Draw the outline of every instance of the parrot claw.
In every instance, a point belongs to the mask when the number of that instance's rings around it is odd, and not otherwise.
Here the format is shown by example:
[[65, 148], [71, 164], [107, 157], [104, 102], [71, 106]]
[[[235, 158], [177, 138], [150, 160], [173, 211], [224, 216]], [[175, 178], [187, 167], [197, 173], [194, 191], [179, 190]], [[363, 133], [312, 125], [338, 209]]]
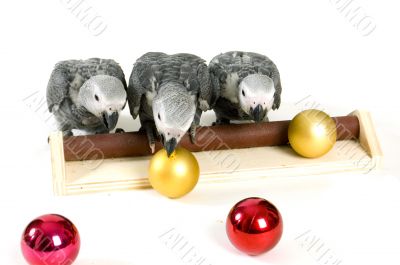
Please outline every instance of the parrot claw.
[[125, 131], [121, 128], [117, 128], [115, 131], [115, 133], [124, 133]]
[[155, 151], [155, 140], [157, 136], [157, 130], [154, 123], [150, 122], [144, 122], [140, 130], [145, 131], [148, 139], [148, 140], [152, 155]]
[[155, 150], [155, 143], [150, 143], [149, 146], [151, 150], [151, 153], [154, 154]]

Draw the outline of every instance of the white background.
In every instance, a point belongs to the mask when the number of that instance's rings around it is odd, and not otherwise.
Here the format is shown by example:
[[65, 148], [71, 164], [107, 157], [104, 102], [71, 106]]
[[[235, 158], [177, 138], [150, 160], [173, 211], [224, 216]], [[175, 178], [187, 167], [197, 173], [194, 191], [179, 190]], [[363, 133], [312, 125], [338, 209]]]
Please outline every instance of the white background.
[[[358, 7], [377, 27], [369, 36], [353, 25], [357, 20], [350, 21], [345, 12], [337, 9], [344, 1], [328, 0], [280, 1], [257, 0], [249, 1], [132, 1], [84, 1], [84, 6], [101, 16], [101, 27], [108, 27], [98, 36], [68, 8], [78, 0], [46, 1], [14, 1], [2, 2], [0, 9], [0, 56], [1, 60], [0, 133], [1, 181], [0, 192], [0, 264], [25, 264], [19, 248], [19, 242], [22, 231], [28, 222], [35, 217], [47, 213], [59, 213], [71, 219], [80, 231], [82, 242], [81, 251], [76, 264], [109, 264], [116, 265], [139, 264], [196, 264], [181, 258], [184, 253], [165, 244], [161, 235], [171, 229], [183, 236], [186, 243], [194, 248], [193, 253], [205, 258], [205, 264], [324, 264], [325, 259], [317, 260], [319, 254], [302, 246], [303, 233], [318, 239], [323, 248], [344, 264], [400, 264], [400, 170], [398, 159], [400, 133], [399, 110], [399, 5], [394, 1], [360, 0], [349, 3], [353, 10]], [[247, 50], [265, 54], [275, 61], [281, 73], [283, 88], [283, 107], [271, 116], [272, 120], [292, 118], [299, 110], [309, 107], [324, 109], [333, 116], [344, 115], [356, 109], [367, 109], [372, 113], [385, 155], [385, 169], [368, 174], [348, 174], [272, 179], [256, 182], [198, 185], [194, 191], [182, 199], [169, 200], [150, 190], [63, 197], [53, 197], [52, 192], [49, 148], [46, 138], [53, 127], [45, 106], [29, 98], [44, 99], [47, 82], [53, 66], [59, 60], [95, 57], [112, 58], [120, 63], [128, 78], [135, 59], [147, 51], [180, 52], [192, 52], [209, 61], [215, 55], [228, 50]], [[261, 196], [273, 202], [280, 210], [284, 219], [284, 236], [275, 249], [265, 255], [250, 257], [235, 250], [225, 236], [224, 223], [228, 211], [235, 202], [248, 196]], [[138, 129], [137, 121], [132, 121], [126, 109], [118, 126], [129, 130]], [[212, 121], [213, 115], [207, 113], [205, 123]], [[294, 104], [307, 96], [306, 104]], [[326, 264], [333, 264], [333, 259]]]

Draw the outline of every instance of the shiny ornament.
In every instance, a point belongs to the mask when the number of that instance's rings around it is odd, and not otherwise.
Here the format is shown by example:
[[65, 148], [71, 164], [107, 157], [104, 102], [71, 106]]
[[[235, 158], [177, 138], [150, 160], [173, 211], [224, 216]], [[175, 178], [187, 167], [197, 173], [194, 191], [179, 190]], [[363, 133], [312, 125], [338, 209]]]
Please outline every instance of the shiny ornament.
[[259, 255], [273, 248], [279, 241], [281, 237], [283, 229], [282, 217], [276, 207], [265, 199], [252, 197], [245, 199], [237, 203], [230, 211], [226, 223], [226, 230], [228, 237], [233, 245], [238, 249], [250, 255]]
[[198, 162], [192, 153], [183, 148], [179, 147], [168, 157], [165, 149], [160, 150], [154, 155], [150, 161], [149, 172], [149, 180], [152, 187], [160, 193], [171, 198], [178, 198], [190, 192], [194, 188], [198, 181], [200, 172]]
[[289, 125], [288, 136], [291, 147], [299, 154], [304, 157], [312, 158], [319, 157], [327, 153], [334, 146], [337, 137], [336, 124], [334, 120], [330, 116], [323, 112], [315, 109], [311, 109], [303, 111], [296, 115]]
[[60, 215], [52, 214], [47, 214], [39, 217], [30, 222], [24, 231], [21, 240], [21, 246], [22, 252], [27, 262], [31, 265], [60, 265], [58, 264], [68, 265], [72, 264], [78, 255], [80, 247], [80, 236], [74, 224], [66, 218]]

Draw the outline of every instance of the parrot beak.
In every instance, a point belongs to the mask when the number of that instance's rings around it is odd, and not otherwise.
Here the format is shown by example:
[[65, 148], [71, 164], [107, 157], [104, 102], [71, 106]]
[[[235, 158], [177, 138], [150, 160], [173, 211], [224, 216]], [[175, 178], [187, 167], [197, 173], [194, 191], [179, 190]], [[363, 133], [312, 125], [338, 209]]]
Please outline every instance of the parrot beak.
[[165, 142], [164, 146], [167, 152], [168, 157], [170, 157], [170, 156], [174, 151], [177, 145], [177, 141], [176, 138], [171, 138], [171, 139], [166, 142]]
[[119, 112], [114, 112], [110, 114], [109, 114], [106, 112], [104, 112], [103, 115], [103, 122], [106, 127], [110, 130], [114, 129], [118, 121], [119, 114], [117, 113]]
[[259, 103], [259, 105], [257, 105], [255, 109], [252, 110], [252, 114], [254, 121], [258, 122], [262, 121], [263, 117], [263, 112], [264, 112], [262, 107]]

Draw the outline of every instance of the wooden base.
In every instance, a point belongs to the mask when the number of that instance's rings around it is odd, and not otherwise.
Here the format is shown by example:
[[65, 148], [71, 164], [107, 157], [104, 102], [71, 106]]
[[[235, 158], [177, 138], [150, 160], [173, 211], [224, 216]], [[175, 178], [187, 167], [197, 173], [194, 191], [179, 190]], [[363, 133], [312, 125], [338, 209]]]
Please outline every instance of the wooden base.
[[[368, 172], [379, 167], [381, 163], [382, 153], [369, 112], [356, 111], [350, 114], [358, 117], [360, 124], [360, 135], [359, 140], [352, 140], [338, 141], [330, 152], [322, 157], [314, 159], [303, 158], [298, 155], [288, 146], [280, 146], [200, 152], [194, 153], [199, 163], [201, 171], [199, 183], [206, 183], [249, 180], [260, 179], [275, 176], [287, 176], [310, 175], [349, 171], [361, 171]], [[150, 157], [135, 157], [78, 161], [65, 161], [63, 147], [63, 137], [61, 132], [57, 132], [50, 135], [50, 141], [52, 161], [54, 194], [59, 195], [67, 195], [93, 192], [126, 190], [150, 187], [147, 177], [147, 170]]]

